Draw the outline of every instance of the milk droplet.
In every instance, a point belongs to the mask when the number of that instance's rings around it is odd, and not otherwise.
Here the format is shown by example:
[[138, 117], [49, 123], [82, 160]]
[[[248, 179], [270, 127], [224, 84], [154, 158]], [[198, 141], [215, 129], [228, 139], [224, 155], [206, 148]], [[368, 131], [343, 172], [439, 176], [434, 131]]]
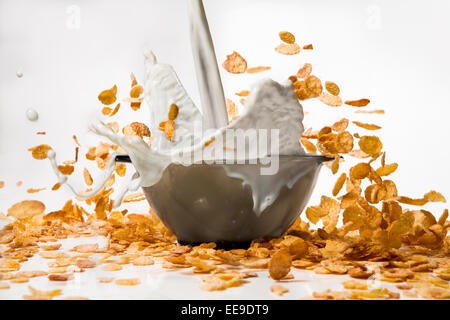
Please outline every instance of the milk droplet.
[[26, 112], [27, 119], [30, 121], [37, 121], [39, 117], [39, 115], [37, 111], [31, 108], [29, 108]]
[[23, 77], [23, 74], [22, 69], [19, 69], [18, 71], [17, 69], [16, 76], [19, 78]]

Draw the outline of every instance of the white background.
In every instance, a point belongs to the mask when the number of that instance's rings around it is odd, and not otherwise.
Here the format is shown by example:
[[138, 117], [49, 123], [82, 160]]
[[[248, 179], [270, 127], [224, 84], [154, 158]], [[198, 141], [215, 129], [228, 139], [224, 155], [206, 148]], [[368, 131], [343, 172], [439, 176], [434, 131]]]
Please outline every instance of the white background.
[[[305, 127], [321, 128], [343, 117], [384, 126], [377, 134], [381, 137], [387, 152], [387, 163], [399, 162], [399, 169], [393, 176], [401, 195], [420, 197], [432, 188], [449, 197], [450, 172], [448, 168], [450, 131], [448, 125], [450, 112], [449, 93], [450, 84], [449, 1], [329, 0], [311, 1], [299, 0], [206, 0], [205, 5], [220, 64], [234, 49], [247, 59], [249, 66], [272, 66], [272, 71], [255, 75], [231, 75], [221, 70], [226, 96], [238, 103], [239, 99], [234, 93], [248, 88], [257, 80], [268, 76], [281, 82], [294, 73], [306, 62], [313, 63], [313, 73], [323, 80], [332, 80], [340, 85], [343, 99], [370, 98], [369, 109], [386, 109], [386, 115], [370, 115], [354, 114], [355, 109], [347, 106], [333, 109], [315, 100], [303, 103], [306, 112]], [[83, 146], [95, 145], [97, 138], [87, 133], [87, 124], [94, 118], [101, 118], [101, 105], [97, 98], [98, 92], [117, 84], [120, 97], [127, 97], [129, 88], [129, 73], [134, 72], [140, 82], [143, 77], [142, 49], [150, 45], [162, 62], [172, 64], [195, 102], [199, 101], [191, 53], [186, 5], [182, 0], [85, 1], [41, 0], [0, 0], [0, 181], [6, 181], [6, 187], [0, 190], [0, 212], [6, 212], [10, 205], [25, 198], [43, 200], [49, 210], [58, 209], [71, 195], [63, 187], [58, 192], [46, 191], [33, 195], [26, 193], [27, 188], [50, 187], [56, 182], [48, 162], [34, 160], [26, 149], [45, 142], [57, 151], [59, 160], [73, 159], [75, 145], [71, 137], [75, 133]], [[312, 43], [315, 49], [290, 57], [277, 54], [273, 49], [279, 44], [278, 33], [283, 29], [295, 34], [300, 45]], [[322, 194], [329, 194], [337, 177], [324, 168], [310, 204], [317, 204]], [[112, 120], [124, 125], [132, 121], [146, 122], [149, 116], [145, 106], [136, 113], [122, 103], [122, 111]], [[81, 173], [84, 166], [89, 166], [94, 178], [102, 174], [84, 160], [86, 149], [82, 149], [76, 173], [70, 178], [83, 189]], [[39, 111], [39, 122], [33, 123], [26, 120], [25, 111], [31, 107]], [[446, 204], [431, 204], [426, 207], [439, 217]], [[138, 212], [147, 212], [147, 205], [142, 203], [133, 208]], [[352, 126], [351, 132], [370, 133]], [[22, 70], [24, 77], [16, 78], [17, 70]], [[47, 131], [45, 136], [37, 136], [36, 131]], [[16, 187], [16, 181], [23, 181], [23, 187]]]

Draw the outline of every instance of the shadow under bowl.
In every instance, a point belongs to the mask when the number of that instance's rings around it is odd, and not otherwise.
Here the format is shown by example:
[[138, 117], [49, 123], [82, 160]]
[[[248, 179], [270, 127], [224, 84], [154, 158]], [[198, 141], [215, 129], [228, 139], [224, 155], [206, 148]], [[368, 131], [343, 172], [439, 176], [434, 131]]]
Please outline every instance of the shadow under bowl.
[[[164, 172], [159, 182], [153, 186], [143, 188], [145, 195], [153, 209], [162, 221], [175, 234], [180, 244], [196, 244], [206, 242], [216, 242], [226, 246], [237, 247], [250, 242], [255, 239], [265, 237], [279, 237], [294, 223], [307, 204], [314, 188], [322, 163], [333, 159], [320, 156], [306, 155], [302, 156], [279, 156], [279, 171], [274, 175], [260, 175], [261, 164], [196, 164], [185, 166], [178, 164], [171, 164]], [[279, 193], [270, 205], [259, 214], [254, 211], [252, 188], [237, 176], [250, 176], [256, 180], [258, 186], [274, 186], [280, 183], [280, 179], [288, 179], [290, 183], [283, 182]]]

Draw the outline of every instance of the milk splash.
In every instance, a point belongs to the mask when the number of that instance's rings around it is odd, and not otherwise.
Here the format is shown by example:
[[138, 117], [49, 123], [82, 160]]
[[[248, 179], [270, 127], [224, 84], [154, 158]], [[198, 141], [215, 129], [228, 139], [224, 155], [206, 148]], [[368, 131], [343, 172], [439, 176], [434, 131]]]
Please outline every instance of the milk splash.
[[[203, 161], [207, 163], [253, 163], [262, 159], [277, 164], [269, 168], [262, 168], [261, 174], [276, 174], [278, 170], [277, 163], [279, 155], [300, 155], [305, 154], [300, 144], [300, 139], [303, 132], [303, 110], [296, 96], [291, 81], [284, 85], [269, 79], [263, 80], [254, 87], [247, 101], [245, 113], [226, 127], [215, 130], [202, 131], [202, 114], [190, 98], [170, 65], [158, 63], [154, 53], [148, 50], [145, 54], [145, 63], [146, 71], [144, 85], [144, 99], [150, 108], [150, 120], [149, 125], [153, 138], [151, 147], [139, 137], [130, 138], [119, 135], [99, 120], [88, 127], [93, 133], [106, 138], [126, 151], [131, 160], [136, 172], [126, 187], [120, 191], [114, 205], [119, 206], [124, 195], [141, 187], [150, 187], [159, 181], [165, 169], [172, 163], [189, 165]], [[252, 187], [255, 213], [259, 213], [272, 203], [284, 185], [290, 186], [291, 180], [285, 181], [262, 192], [257, 179], [236, 175], [230, 169], [226, 169], [230, 177], [238, 178]], [[67, 181], [67, 177], [62, 175], [57, 168], [54, 151], [49, 151], [49, 158], [61, 184], [67, 184], [76, 195], [88, 199], [100, 191], [114, 171], [114, 162], [115, 154], [111, 155], [104, 177], [99, 185], [87, 194], [79, 194]], [[158, 128], [161, 122], [166, 121], [171, 104], [176, 104], [180, 110], [175, 121], [175, 140], [170, 142]]]

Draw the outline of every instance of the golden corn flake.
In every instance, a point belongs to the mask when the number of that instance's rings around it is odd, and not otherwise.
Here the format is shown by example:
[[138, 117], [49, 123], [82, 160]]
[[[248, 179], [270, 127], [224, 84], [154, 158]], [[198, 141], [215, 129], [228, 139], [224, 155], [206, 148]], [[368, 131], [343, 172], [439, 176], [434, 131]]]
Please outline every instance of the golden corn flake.
[[248, 74], [252, 74], [259, 73], [270, 70], [271, 68], [272, 67], [264, 66], [258, 66], [260, 67], [256, 67], [248, 68], [247, 71]]
[[34, 158], [38, 160], [42, 160], [47, 158], [47, 152], [53, 149], [50, 146], [46, 145], [40, 145], [29, 149], [27, 150], [32, 152], [33, 159]]
[[114, 279], [115, 278], [107, 277], [99, 277], [98, 280], [100, 283], [111, 283]]
[[236, 93], [237, 96], [244, 97], [248, 97], [250, 95], [250, 91], [248, 90], [244, 90], [242, 91], [238, 92], [240, 93]]
[[317, 153], [317, 149], [315, 145], [307, 139], [301, 138], [301, 144], [305, 147], [306, 151], [310, 154], [315, 154]]
[[349, 120], [345, 118], [344, 118], [339, 121], [333, 124], [331, 128], [332, 128], [332, 130], [338, 133], [344, 132], [347, 128], [349, 124]]
[[158, 129], [164, 132], [166, 137], [169, 141], [174, 142], [175, 140], [175, 125], [174, 121], [170, 120], [163, 122], [161, 122]]
[[121, 106], [121, 105], [119, 102], [114, 109], [109, 115], [109, 117], [111, 117], [117, 114]]
[[64, 175], [71, 175], [74, 171], [74, 166], [68, 165], [58, 165], [58, 170]]
[[304, 48], [302, 49], [307, 50], [313, 50], [313, 45], [311, 44], [309, 44], [302, 47]]
[[326, 89], [330, 94], [334, 96], [338, 96], [340, 93], [340, 89], [338, 85], [333, 82], [330, 81], [326, 81], [325, 84]]
[[359, 141], [359, 145], [362, 151], [367, 154], [372, 155], [376, 155], [380, 152], [381, 152], [383, 145], [379, 138], [375, 136], [362, 136]]
[[111, 264], [107, 264], [103, 266], [103, 270], [106, 271], [112, 272], [113, 271], [118, 271], [122, 270], [122, 266], [118, 264], [114, 263], [109, 263]]
[[363, 128], [367, 130], [377, 130], [381, 129], [381, 127], [377, 125], [373, 124], [368, 124], [357, 121], [353, 121], [353, 123], [359, 127]]
[[149, 257], [145, 256], [141, 256], [133, 260], [133, 265], [138, 266], [144, 266], [153, 265], [154, 263], [153, 259]]
[[391, 174], [397, 170], [398, 166], [398, 164], [397, 163], [393, 163], [391, 164], [385, 165], [377, 169], [376, 172], [379, 176], [387, 176]]
[[134, 122], [122, 128], [122, 133], [129, 138], [133, 138], [131, 137], [137, 136], [141, 138], [146, 137], [150, 137], [151, 133], [148, 127], [143, 123], [138, 122]]
[[281, 31], [280, 33], [279, 31], [279, 36], [280, 40], [288, 44], [294, 44], [296, 39], [295, 40], [295, 36], [291, 33], [287, 31]]
[[31, 294], [29, 295], [25, 295], [22, 297], [26, 300], [51, 300], [56, 296], [60, 295], [62, 291], [61, 289], [54, 290], [48, 291], [43, 291], [37, 290], [30, 286], [28, 287], [29, 289]]
[[320, 220], [322, 218], [328, 215], [328, 211], [323, 208], [319, 206], [311, 206], [306, 209], [306, 216], [309, 221], [314, 224], [317, 224]]
[[45, 209], [45, 205], [41, 202], [36, 200], [26, 200], [15, 204], [11, 207], [8, 210], [7, 216], [11, 216], [16, 218], [19, 219], [29, 218], [44, 213]]
[[287, 79], [290, 80], [294, 85], [294, 83], [298, 81], [298, 80], [297, 76], [293, 75], [294, 76], [291, 76]]
[[356, 158], [361, 159], [365, 159], [370, 157], [371, 156], [367, 154], [361, 150], [353, 150], [347, 154], [349, 155]]
[[132, 88], [138, 84], [138, 83], [134, 74], [135, 73], [131, 73], [130, 76], [130, 78], [132, 82], [131, 84], [131, 88]]
[[92, 177], [87, 168], [84, 168], [83, 174], [85, 183], [87, 184], [85, 185], [91, 186], [93, 184], [93, 180]]
[[345, 101], [345, 104], [356, 107], [363, 107], [367, 106], [370, 102], [370, 100], [368, 99], [359, 99], [361, 100]]
[[341, 175], [336, 182], [333, 188], [333, 189], [332, 193], [334, 197], [335, 196], [339, 193], [343, 186], [345, 182], [347, 177], [346, 173], [342, 173]]
[[336, 174], [338, 172], [339, 168], [340, 157], [336, 157], [334, 161], [332, 162], [331, 169], [333, 174]]
[[424, 199], [425, 199], [429, 202], [441, 202], [446, 203], [446, 199], [445, 198], [441, 193], [432, 190], [424, 195]]
[[112, 111], [112, 109], [108, 107], [104, 107], [102, 110], [102, 114], [106, 116], [110, 114]]
[[5, 289], [9, 289], [10, 287], [10, 285], [8, 283], [4, 282], [0, 282], [0, 290]]
[[124, 177], [126, 173], [126, 165], [122, 163], [118, 163], [117, 165], [116, 163], [115, 171], [120, 177]]
[[96, 147], [90, 147], [88, 153], [86, 153], [86, 156], [85, 154], [87, 160], [91, 160], [92, 161], [96, 159]]
[[179, 111], [179, 107], [175, 104], [171, 104], [168, 115], [168, 119], [174, 121], [178, 116]]
[[354, 180], [360, 180], [364, 179], [369, 176], [371, 169], [370, 165], [366, 163], [359, 163], [350, 169], [350, 178]]
[[233, 54], [227, 56], [227, 58], [223, 63], [222, 65], [224, 69], [230, 73], [235, 74], [241, 74], [246, 72], [247, 68], [247, 63], [245, 59], [240, 55], [236, 52], [231, 53]]
[[385, 111], [380, 109], [376, 110], [359, 110], [355, 111], [355, 113], [364, 114], [385, 114]]
[[143, 92], [144, 91], [142, 86], [138, 85], [134, 85], [136, 86], [133, 86], [130, 92], [130, 97], [133, 98], [139, 98], [139, 97]]
[[298, 81], [294, 83], [294, 89], [298, 99], [301, 100], [306, 100], [310, 98], [310, 95], [307, 89], [305, 81]]
[[75, 277], [71, 274], [50, 274], [48, 277], [48, 278], [50, 281], [63, 282], [70, 280], [71, 280]]
[[312, 65], [306, 62], [302, 68], [298, 70], [297, 75], [298, 78], [305, 79], [309, 77], [312, 71]]
[[323, 103], [329, 106], [333, 107], [337, 107], [342, 106], [343, 103], [341, 98], [338, 96], [330, 95], [324, 92], [322, 92], [319, 97], [319, 100]]
[[287, 251], [283, 250], [279, 250], [272, 256], [269, 262], [269, 269], [270, 277], [275, 280], [279, 280], [285, 277], [290, 271], [291, 266], [292, 262], [292, 259], [290, 255]]
[[133, 286], [138, 285], [140, 284], [140, 280], [137, 278], [133, 278], [129, 279], [119, 279], [115, 281], [115, 284], [125, 286]]
[[323, 88], [320, 79], [315, 76], [311, 75], [312, 76], [307, 77], [305, 81], [307, 90], [309, 91], [310, 95], [312, 98], [320, 96], [320, 95], [323, 91]]
[[299, 53], [300, 53], [301, 49], [299, 45], [295, 43], [291, 44], [282, 44], [275, 48], [275, 52], [276, 51], [281, 54], [286, 55], [295, 55]]
[[28, 190], [27, 188], [27, 193], [33, 194], [36, 193], [46, 190], [46, 188], [29, 188]]
[[15, 260], [6, 258], [2, 258], [4, 259], [0, 259], [0, 272], [7, 272], [16, 271], [20, 269], [20, 263]]
[[273, 285], [272, 287], [271, 285], [270, 291], [274, 294], [278, 296], [281, 296], [290, 291], [286, 288], [280, 285]]
[[114, 103], [117, 99], [116, 97], [117, 91], [117, 87], [115, 84], [112, 89], [102, 91], [99, 95], [98, 98], [102, 104], [106, 105], [110, 105]]
[[352, 150], [354, 145], [354, 141], [353, 137], [349, 132], [345, 131], [340, 133], [336, 136], [336, 146], [339, 153], [348, 153]]

